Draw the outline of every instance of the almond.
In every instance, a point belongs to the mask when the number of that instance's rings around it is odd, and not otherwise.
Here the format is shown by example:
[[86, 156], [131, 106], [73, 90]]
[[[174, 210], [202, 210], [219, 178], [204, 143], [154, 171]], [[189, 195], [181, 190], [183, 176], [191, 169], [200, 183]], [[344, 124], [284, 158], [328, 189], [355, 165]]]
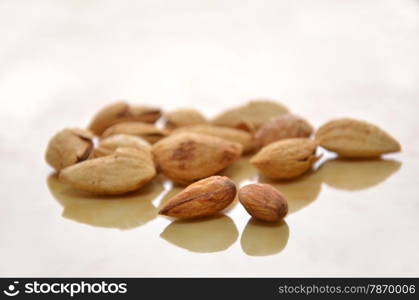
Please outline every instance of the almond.
[[117, 123], [124, 122], [132, 121], [136, 121], [148, 123], [153, 123], [159, 119], [161, 115], [161, 110], [157, 108], [153, 107], [145, 106], [138, 106], [130, 105], [123, 101], [119, 101], [112, 104], [106, 106], [99, 111], [94, 117], [89, 126], [89, 129], [94, 133], [99, 136], [109, 127]]
[[265, 175], [273, 179], [290, 179], [299, 176], [311, 168], [312, 164], [320, 158], [315, 155], [317, 145], [314, 141], [307, 138], [295, 138], [293, 139], [287, 139], [272, 143], [260, 150], [250, 161], [255, 166]]
[[362, 158], [376, 157], [383, 154], [401, 151], [401, 147], [398, 141], [380, 128], [370, 123], [363, 121], [347, 118], [333, 120], [321, 126], [316, 134], [316, 141], [323, 147], [329, 150], [338, 153], [341, 157]]
[[58, 171], [68, 166], [75, 164], [88, 158], [93, 148], [93, 134], [88, 131], [76, 128], [69, 129], [63, 129], [52, 137], [48, 144], [45, 157], [48, 164]]
[[194, 183], [185, 188], [184, 190], [169, 200], [164, 207], [160, 210], [159, 214], [166, 215], [172, 217], [184, 219], [212, 216], [221, 211], [234, 201], [236, 193], [236, 186], [229, 178], [221, 176], [213, 176]]
[[166, 124], [166, 128], [170, 129], [174, 129], [180, 127], [192, 125], [203, 124], [207, 123], [207, 119], [198, 111], [194, 109], [188, 109], [184, 108], [186, 109], [179, 109], [169, 113], [165, 115], [166, 120], [167, 120]]
[[144, 185], [152, 179], [156, 173], [154, 165], [150, 155], [146, 155], [134, 148], [118, 148], [113, 154], [88, 160], [66, 168], [61, 171], [59, 175], [60, 180], [73, 186], [74, 188], [99, 194], [121, 194], [136, 190]]
[[281, 115], [288, 112], [287, 108], [281, 104], [274, 101], [262, 99], [257, 99], [255, 100], [251, 100], [248, 104], [234, 108], [228, 110], [219, 115], [212, 121], [214, 125], [224, 126], [236, 128], [258, 128], [271, 119], [276, 116]]
[[154, 143], [167, 136], [168, 132], [165, 130], [158, 128], [154, 125], [140, 122], [122, 122], [124, 123], [119, 123], [112, 126], [105, 130], [105, 131], [102, 135], [102, 139], [116, 134], [123, 134], [132, 135], [140, 137], [144, 139], [150, 143]]
[[237, 129], [219, 126], [211, 125], [197, 125], [187, 126], [176, 129], [173, 133], [174, 134], [181, 132], [191, 132], [195, 133], [204, 134], [217, 137], [222, 138], [229, 141], [234, 142], [240, 143], [243, 147], [243, 152], [246, 153], [250, 152], [255, 149], [255, 143], [251, 134], [245, 131]]
[[93, 157], [99, 157], [112, 154], [118, 148], [124, 147], [131, 148], [135, 148], [140, 151], [142, 151], [151, 156], [151, 145], [147, 141], [142, 138], [133, 135], [119, 134], [115, 134], [117, 135], [112, 135], [108, 137], [101, 140], [97, 148], [95, 148], [92, 154]]
[[270, 185], [266, 184], [250, 184], [243, 187], [239, 190], [239, 200], [249, 214], [256, 219], [269, 222], [277, 222], [282, 220], [286, 215], [288, 211], [288, 204], [286, 198], [276, 189]]
[[167, 177], [176, 182], [182, 184], [187, 184], [192, 182], [215, 174], [230, 165], [240, 157], [242, 151], [242, 147], [239, 143], [230, 142], [220, 138], [207, 135], [192, 133], [179, 133], [166, 138], [153, 145], [152, 151], [156, 162], [159, 168]]
[[306, 137], [310, 137], [313, 132], [313, 128], [307, 121], [300, 117], [292, 114], [285, 114], [280, 116], [279, 116], [272, 119], [266, 123], [256, 132], [255, 137], [258, 142], [262, 147], [279, 140], [290, 138]]

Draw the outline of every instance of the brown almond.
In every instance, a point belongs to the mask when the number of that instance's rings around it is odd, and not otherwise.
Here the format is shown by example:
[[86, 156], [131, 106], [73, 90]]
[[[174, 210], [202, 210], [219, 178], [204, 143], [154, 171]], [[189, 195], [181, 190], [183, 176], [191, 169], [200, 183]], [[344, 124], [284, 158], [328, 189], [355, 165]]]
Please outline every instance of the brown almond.
[[256, 132], [255, 137], [258, 142], [262, 147], [274, 142], [284, 139], [291, 138], [306, 137], [310, 137], [313, 132], [313, 127], [304, 119], [300, 117], [293, 114], [286, 114], [279, 116], [272, 119], [266, 123]]
[[77, 189], [99, 194], [121, 194], [136, 190], [144, 185], [152, 179], [156, 173], [154, 165], [150, 155], [146, 155], [142, 152], [134, 148], [118, 148], [113, 154], [88, 160], [66, 168], [62, 170], [59, 175], [59, 179]]
[[315, 141], [307, 138], [295, 138], [293, 139], [286, 139], [275, 142], [261, 149], [261, 150], [249, 161], [265, 175], [273, 179], [289, 179], [297, 177], [309, 170], [313, 164], [315, 162], [320, 158], [315, 154], [317, 145]]
[[102, 139], [116, 134], [121, 134], [132, 135], [140, 137], [152, 144], [167, 136], [168, 132], [155, 126], [154, 125], [140, 122], [122, 122], [124, 123], [119, 123], [112, 126], [105, 130], [105, 131], [102, 135]]
[[149, 123], [153, 123], [158, 120], [161, 116], [161, 110], [157, 108], [153, 107], [145, 106], [139, 106], [131, 105], [123, 101], [119, 101], [112, 104], [106, 106], [96, 113], [89, 126], [89, 129], [94, 133], [99, 136], [108, 128], [113, 125], [119, 123], [124, 122], [135, 121]]
[[189, 109], [186, 108], [182, 109], [178, 109], [174, 111], [170, 112], [165, 115], [166, 120], [166, 128], [171, 129], [187, 126], [200, 124], [204, 124], [208, 122], [204, 115], [200, 112], [194, 109]]
[[204, 125], [197, 125], [187, 126], [176, 129], [173, 133], [174, 134], [182, 132], [190, 132], [195, 133], [204, 134], [217, 137], [222, 138], [229, 141], [234, 142], [240, 143], [243, 147], [243, 153], [247, 153], [253, 151], [255, 148], [255, 142], [251, 134], [245, 131], [237, 129], [206, 124]]
[[69, 129], [63, 129], [52, 137], [48, 144], [45, 156], [45, 158], [48, 164], [58, 171], [68, 166], [75, 164], [88, 158], [93, 148], [93, 134], [90, 132], [82, 129], [74, 128]]
[[280, 103], [271, 100], [259, 99], [252, 100], [245, 105], [233, 108], [226, 111], [216, 117], [212, 121], [214, 125], [224, 126], [236, 128], [243, 128], [243, 126], [246, 128], [258, 128], [268, 121], [274, 117], [287, 113], [288, 109]]
[[167, 177], [176, 182], [182, 184], [188, 184], [192, 182], [215, 174], [228, 166], [238, 159], [242, 152], [242, 147], [239, 143], [230, 142], [220, 138], [207, 135], [192, 133], [180, 133], [170, 136], [153, 145], [152, 151], [156, 162], [159, 168]]
[[377, 157], [383, 154], [401, 151], [400, 143], [393, 137], [377, 126], [367, 122], [348, 118], [343, 118], [330, 121], [319, 128], [316, 134], [316, 141], [323, 147], [329, 150], [337, 153], [342, 157], [361, 158]]
[[151, 146], [149, 142], [142, 138], [137, 136], [124, 134], [115, 134], [117, 135], [112, 135], [108, 137], [101, 140], [99, 145], [93, 150], [92, 157], [99, 157], [112, 154], [118, 148], [124, 147], [127, 148], [134, 148], [140, 151], [142, 151], [151, 155]]
[[250, 184], [240, 188], [238, 195], [240, 203], [241, 203], [249, 214], [253, 217], [260, 220], [270, 222], [277, 222], [282, 220], [286, 215], [288, 211], [288, 204], [286, 198], [277, 189], [270, 185], [266, 184]]
[[177, 218], [185, 219], [212, 216], [217, 214], [233, 202], [236, 194], [236, 186], [229, 178], [222, 176], [211, 176], [211, 177], [203, 179], [192, 184], [187, 187], [181, 192], [170, 199], [160, 211], [159, 214], [165, 215]]

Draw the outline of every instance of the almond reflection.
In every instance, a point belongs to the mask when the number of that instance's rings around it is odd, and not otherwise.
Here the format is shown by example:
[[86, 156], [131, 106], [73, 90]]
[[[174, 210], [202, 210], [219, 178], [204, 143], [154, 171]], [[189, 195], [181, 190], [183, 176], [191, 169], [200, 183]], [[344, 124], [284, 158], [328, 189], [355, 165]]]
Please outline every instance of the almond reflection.
[[221, 172], [220, 175], [228, 177], [238, 186], [245, 181], [252, 181], [252, 179], [256, 179], [258, 174], [258, 170], [254, 166], [250, 164], [249, 160], [250, 160], [251, 156], [245, 156], [236, 161], [231, 165]]
[[335, 159], [325, 162], [324, 164], [319, 170], [326, 184], [337, 189], [348, 190], [360, 190], [369, 188], [377, 185], [383, 182], [400, 169], [401, 163], [394, 160], [374, 159], [376, 160], [365, 160]]
[[287, 244], [289, 236], [289, 228], [286, 222], [282, 221], [278, 223], [268, 223], [259, 221], [251, 218], [247, 224], [243, 232], [240, 243], [243, 250], [248, 256], [264, 256], [276, 254], [283, 250]]
[[158, 210], [155, 206], [153, 206], [151, 201], [159, 195], [163, 190], [162, 184], [154, 181], [150, 182], [139, 190], [125, 195], [111, 196], [100, 196], [77, 190], [59, 181], [56, 174], [48, 176], [47, 182], [49, 189], [54, 198], [64, 207], [62, 215], [63, 217], [77, 222], [99, 227], [115, 228], [122, 229], [131, 229], [142, 225], [153, 219], [157, 216]]
[[217, 217], [195, 220], [182, 220], [174, 221], [164, 229], [160, 236], [170, 243], [177, 246], [193, 252], [206, 253], [216, 252], [225, 250], [231, 246], [238, 238], [238, 231], [233, 221], [228, 217], [224, 215], [216, 216]]

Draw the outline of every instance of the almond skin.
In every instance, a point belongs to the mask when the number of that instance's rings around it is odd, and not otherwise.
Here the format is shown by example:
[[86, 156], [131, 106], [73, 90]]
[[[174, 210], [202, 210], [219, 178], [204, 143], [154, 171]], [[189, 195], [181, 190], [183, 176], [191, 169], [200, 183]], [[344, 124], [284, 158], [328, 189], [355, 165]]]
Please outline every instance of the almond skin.
[[274, 117], [287, 113], [288, 109], [280, 103], [271, 100], [263, 99], [255, 99], [244, 105], [230, 109], [224, 112], [213, 119], [212, 123], [215, 125], [231, 127], [236, 128], [258, 128], [268, 121]]
[[242, 152], [242, 147], [239, 143], [230, 142], [220, 138], [207, 135], [192, 133], [179, 133], [166, 138], [153, 145], [152, 151], [156, 162], [160, 170], [169, 178], [175, 182], [182, 184], [188, 184], [194, 181], [213, 175], [217, 173], [231, 164], [239, 158]]
[[108, 137], [101, 140], [97, 148], [95, 148], [92, 154], [92, 157], [99, 157], [109, 155], [113, 153], [118, 148], [125, 147], [130, 148], [134, 148], [140, 151], [143, 151], [151, 156], [151, 147], [150, 143], [143, 139], [139, 137], [133, 135], [119, 134], [115, 134], [117, 135], [112, 135]]
[[110, 155], [88, 160], [66, 168], [61, 171], [59, 175], [59, 179], [64, 182], [69, 184], [74, 188], [98, 194], [121, 194], [136, 190], [144, 185], [152, 179], [156, 173], [154, 165], [150, 155], [144, 155], [144, 153], [139, 151], [134, 148], [118, 148], [114, 153]]
[[198, 111], [194, 109], [189, 109], [185, 108], [183, 109], [179, 109], [166, 114], [165, 117], [167, 121], [166, 122], [166, 128], [171, 129], [187, 126], [200, 124], [204, 124], [208, 122], [204, 115]]
[[250, 184], [243, 187], [239, 190], [239, 200], [249, 214], [256, 219], [269, 222], [277, 222], [282, 220], [286, 215], [288, 211], [288, 204], [286, 198], [276, 189], [270, 185], [266, 184]]
[[63, 129], [52, 137], [48, 144], [45, 156], [46, 162], [57, 171], [59, 171], [66, 167], [87, 159], [91, 153], [93, 146], [93, 134], [90, 132], [82, 129], [74, 128], [69, 129]]
[[291, 114], [285, 114], [280, 116], [279, 116], [272, 119], [266, 123], [256, 132], [255, 137], [258, 142], [262, 147], [267, 145], [273, 142], [288, 138], [309, 137], [313, 134], [313, 127], [304, 119], [298, 116]]
[[185, 188], [182, 192], [171, 198], [165, 206], [160, 210], [159, 214], [182, 219], [186, 219], [212, 216], [221, 211], [234, 201], [236, 193], [236, 187], [233, 181], [226, 177], [220, 176], [211, 176], [211, 177], [203, 179], [192, 184]]
[[152, 144], [167, 136], [169, 134], [166, 130], [158, 128], [154, 125], [140, 122], [122, 122], [124, 123], [119, 123], [112, 126], [105, 130], [101, 138], [105, 138], [117, 134], [124, 134], [137, 136], [142, 138]]
[[186, 126], [173, 131], [173, 134], [184, 132], [189, 132], [208, 135], [217, 137], [222, 138], [229, 141], [234, 142], [240, 143], [243, 147], [243, 153], [249, 153], [255, 149], [255, 142], [251, 134], [245, 131], [237, 129], [219, 126], [212, 125], [206, 124], [208, 125], [200, 125]]
[[301, 175], [311, 168], [311, 166], [320, 158], [315, 155], [317, 145], [315, 141], [307, 138], [295, 138], [293, 139], [286, 139], [275, 142], [261, 149], [250, 161], [250, 163], [260, 170], [263, 174], [273, 179], [289, 179], [297, 177]]
[[401, 151], [400, 143], [393, 137], [383, 130], [375, 125], [364, 121], [347, 118], [343, 118], [330, 121], [319, 128], [316, 134], [316, 140], [320, 146], [337, 153], [342, 157], [357, 158], [364, 158], [377, 157], [383, 154], [397, 152]]
[[100, 111], [99, 110], [96, 114], [89, 125], [89, 129], [95, 134], [99, 136], [109, 127], [115, 124], [122, 122], [135, 121], [149, 123], [153, 123], [158, 120], [161, 116], [161, 110], [157, 108], [153, 107], [145, 106], [137, 106], [131, 105], [123, 101], [119, 101], [103, 107]]

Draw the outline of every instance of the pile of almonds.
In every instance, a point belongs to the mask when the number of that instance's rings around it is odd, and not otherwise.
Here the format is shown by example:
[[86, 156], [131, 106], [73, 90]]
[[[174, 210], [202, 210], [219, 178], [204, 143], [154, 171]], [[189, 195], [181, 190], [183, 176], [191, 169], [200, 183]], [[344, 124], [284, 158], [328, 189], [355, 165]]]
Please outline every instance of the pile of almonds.
[[[226, 111], [211, 120], [195, 109], [181, 109], [163, 114], [159, 108], [144, 106], [134, 106], [122, 101], [106, 106], [96, 114], [87, 129], [71, 128], [61, 130], [52, 137], [46, 150], [46, 160], [59, 174], [59, 179], [77, 189], [98, 194], [110, 195], [126, 193], [139, 189], [152, 180], [159, 172], [175, 183], [187, 186], [184, 190], [170, 199], [161, 210], [160, 214], [182, 219], [214, 216], [233, 202], [237, 193], [236, 185], [230, 178], [215, 175], [229, 166], [244, 154], [253, 155], [250, 161], [262, 174], [274, 180], [284, 180], [296, 178], [311, 169], [313, 164], [322, 156], [316, 153], [319, 146], [347, 158], [374, 158], [383, 154], [401, 151], [401, 147], [397, 140], [378, 127], [367, 122], [348, 118], [332, 120], [320, 127], [316, 132], [308, 121], [290, 112], [285, 106], [271, 100], [253, 100], [246, 104]], [[272, 222], [280, 221], [286, 216], [288, 209], [287, 200], [277, 189], [267, 184], [248, 184], [238, 191], [239, 200], [249, 214], [256, 219]], [[158, 127], [155, 123], [161, 118], [165, 119], [164, 126]], [[99, 138], [98, 145], [94, 146], [95, 135]]]

